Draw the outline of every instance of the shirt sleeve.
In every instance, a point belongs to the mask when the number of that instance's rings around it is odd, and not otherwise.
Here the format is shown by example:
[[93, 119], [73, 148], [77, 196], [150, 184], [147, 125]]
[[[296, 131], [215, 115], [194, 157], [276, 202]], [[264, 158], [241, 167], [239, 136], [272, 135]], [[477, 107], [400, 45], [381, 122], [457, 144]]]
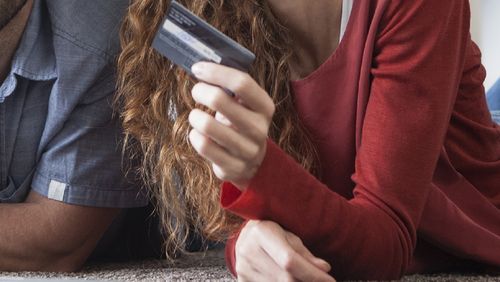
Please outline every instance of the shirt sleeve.
[[[340, 279], [392, 279], [402, 277], [410, 262], [416, 243], [416, 230], [429, 193], [433, 186], [433, 174], [443, 143], [463, 68], [466, 44], [469, 39], [469, 9], [467, 1], [389, 1], [383, 12], [375, 44], [370, 95], [363, 126], [361, 144], [357, 154], [353, 179], [356, 183], [353, 200], [348, 200], [335, 193], [305, 170], [272, 142], [268, 142], [267, 153], [263, 163], [247, 189], [242, 193], [229, 183], [223, 183], [221, 203], [224, 207], [246, 219], [261, 219], [274, 221], [299, 236], [315, 255], [327, 259], [333, 267], [333, 274]], [[234, 260], [228, 263], [234, 273]], [[234, 251], [234, 241], [228, 248]]]
[[[46, 145], [35, 170], [31, 186], [33, 190], [49, 198], [71, 204], [87, 206], [123, 208], [145, 206], [147, 202], [147, 197], [139, 188], [138, 183], [133, 181], [134, 177], [127, 177], [127, 160], [122, 160], [122, 132], [119, 120], [113, 113], [111, 105], [115, 87], [114, 75], [109, 72], [103, 72], [100, 79], [90, 87], [66, 117], [62, 126]], [[56, 117], [53, 112], [49, 114], [48, 119]], [[61, 98], [52, 104], [60, 105]], [[51, 121], [47, 119], [46, 126], [51, 126]], [[50, 109], [57, 111], [58, 107], [54, 106]]]

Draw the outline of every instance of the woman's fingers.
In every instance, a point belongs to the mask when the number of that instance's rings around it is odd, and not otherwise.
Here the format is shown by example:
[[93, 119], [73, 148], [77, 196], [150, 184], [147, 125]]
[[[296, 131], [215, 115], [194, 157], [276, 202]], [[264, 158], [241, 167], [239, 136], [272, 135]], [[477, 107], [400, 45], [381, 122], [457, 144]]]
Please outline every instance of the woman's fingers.
[[259, 149], [257, 145], [246, 138], [245, 138], [230, 127], [225, 125], [218, 121], [212, 116], [200, 110], [196, 109], [190, 113], [189, 118], [190, 125], [200, 133], [210, 138], [222, 147], [226, 149], [231, 155], [245, 159], [252, 159]]
[[219, 87], [201, 82], [195, 85], [192, 90], [193, 99], [198, 103], [203, 105], [221, 114], [242, 134], [254, 140], [261, 141], [262, 136], [267, 136], [268, 126], [268, 122], [264, 116], [260, 115], [238, 103], [234, 98], [229, 96]]
[[238, 187], [241, 189], [245, 189], [248, 185], [248, 181], [256, 171], [257, 167], [248, 167], [247, 163], [246, 163], [240, 159], [234, 157], [223, 148], [208, 137], [203, 135], [195, 129], [192, 129], [189, 135], [189, 141], [198, 154], [207, 160], [212, 163], [212, 168], [216, 177], [224, 181], [231, 181]]
[[[192, 91], [193, 97], [197, 103], [204, 105], [218, 113], [219, 122], [214, 118], [197, 110], [192, 110], [189, 120], [196, 132], [191, 134], [190, 139], [200, 155], [211, 161], [214, 172], [221, 180], [230, 181], [241, 190], [246, 189], [250, 179], [254, 176], [265, 157], [268, 133], [274, 110], [274, 103], [267, 94], [249, 75], [237, 70], [211, 63], [198, 63], [193, 68], [193, 72], [202, 82], [196, 84]], [[237, 95], [236, 99], [228, 95], [223, 89], [228, 89]], [[209, 148], [214, 148], [215, 152], [209, 152]]]
[[[326, 271], [312, 263], [305, 257], [300, 254], [305, 252], [299, 248], [305, 248], [302, 244], [290, 243], [287, 238], [287, 232], [274, 222], [266, 221], [251, 221], [243, 228], [237, 243], [236, 249], [237, 261], [244, 256], [247, 249], [258, 248], [262, 248], [267, 255], [272, 259], [279, 268], [279, 277], [291, 277], [295, 280], [304, 281], [335, 281]], [[259, 265], [251, 260], [246, 261], [253, 266]], [[239, 272], [245, 272], [245, 269]], [[296, 247], [298, 251], [293, 248]]]
[[[275, 263], [274, 259], [269, 256], [261, 246], [256, 235], [254, 233], [255, 228], [246, 228], [246, 231], [242, 231], [236, 245], [235, 251], [237, 256], [235, 268], [238, 277], [238, 281], [296, 281], [290, 274], [282, 269]], [[258, 221], [251, 221], [247, 223], [251, 226]]]
[[216, 112], [215, 117], [216, 120], [222, 124], [227, 126], [230, 127], [234, 128], [234, 127], [231, 121], [220, 112]]
[[227, 151], [207, 137], [195, 129], [192, 129], [189, 135], [190, 142], [195, 150], [203, 157], [209, 161], [213, 163], [217, 163], [218, 165], [230, 168], [232, 167], [236, 170], [241, 170], [240, 166], [243, 167], [243, 162], [236, 158], [230, 155]]
[[311, 263], [297, 251], [293, 249], [291, 245], [289, 245], [287, 240], [284, 235], [278, 237], [272, 236], [272, 231], [268, 230], [265, 238], [262, 238], [263, 246], [264, 250], [273, 258], [278, 265], [293, 277], [301, 281], [334, 281], [334, 279], [325, 272]]
[[262, 113], [270, 119], [274, 113], [274, 104], [271, 98], [267, 94], [248, 74], [232, 68], [212, 63], [204, 62], [200, 62], [192, 66], [192, 71], [197, 78], [210, 84], [216, 85], [229, 90], [237, 95], [247, 107], [257, 112]]
[[262, 248], [249, 248], [245, 250], [239, 250], [241, 254], [236, 262], [236, 271], [238, 273], [238, 281], [293, 281], [293, 277], [280, 269], [278, 265], [274, 261]]

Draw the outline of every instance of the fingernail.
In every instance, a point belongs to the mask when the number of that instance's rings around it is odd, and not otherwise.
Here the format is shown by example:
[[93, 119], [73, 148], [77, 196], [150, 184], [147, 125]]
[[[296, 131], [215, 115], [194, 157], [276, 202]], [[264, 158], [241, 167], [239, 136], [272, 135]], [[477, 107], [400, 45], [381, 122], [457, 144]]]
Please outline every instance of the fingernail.
[[202, 75], [204, 69], [204, 65], [206, 64], [199, 62], [201, 63], [198, 63], [194, 64], [191, 68], [192, 73], [196, 76], [198, 76]]

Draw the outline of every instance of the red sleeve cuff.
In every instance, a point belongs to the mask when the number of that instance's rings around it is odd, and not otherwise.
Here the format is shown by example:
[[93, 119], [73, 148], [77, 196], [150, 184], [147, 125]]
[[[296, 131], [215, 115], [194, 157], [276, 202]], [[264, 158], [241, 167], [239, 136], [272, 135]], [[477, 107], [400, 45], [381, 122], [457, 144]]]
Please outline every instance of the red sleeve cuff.
[[227, 240], [225, 250], [225, 255], [226, 265], [231, 274], [235, 277], [237, 277], [236, 268], [235, 270], [236, 259], [235, 248], [237, 240], [239, 237], [240, 233], [243, 228], [248, 222], [248, 221], [244, 223], [243, 223], [237, 231]]
[[268, 139], [267, 144], [266, 156], [256, 174], [251, 180], [247, 189], [242, 192], [230, 182], [223, 182], [221, 189], [221, 204], [223, 208], [227, 209], [245, 219], [268, 219], [266, 215], [271, 197], [268, 196], [279, 194], [281, 193], [273, 189], [281, 179], [275, 178], [273, 174], [277, 166], [286, 166], [287, 160], [283, 164], [284, 154], [286, 159], [288, 156], [282, 152], [278, 146]]
[[236, 259], [235, 252], [235, 246], [239, 233], [238, 231], [238, 234], [236, 234], [228, 239], [226, 243], [225, 252], [225, 257], [226, 265], [231, 274], [235, 277], [237, 277], [236, 271], [235, 268]]
[[227, 209], [231, 207], [238, 199], [242, 194], [242, 192], [235, 186], [232, 183], [228, 182], [224, 182], [222, 185], [221, 200], [221, 204], [224, 209]]

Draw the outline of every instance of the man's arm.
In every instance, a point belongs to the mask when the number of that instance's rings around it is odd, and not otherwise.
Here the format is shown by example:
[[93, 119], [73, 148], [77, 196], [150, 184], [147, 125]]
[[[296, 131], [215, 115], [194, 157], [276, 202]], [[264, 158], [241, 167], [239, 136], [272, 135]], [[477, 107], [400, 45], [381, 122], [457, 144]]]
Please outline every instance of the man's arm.
[[66, 204], [46, 198], [32, 191], [24, 203], [14, 204], [0, 204], [0, 270], [13, 271], [27, 270], [40, 271], [75, 271], [79, 269], [93, 250], [97, 243], [120, 209], [86, 207]]

